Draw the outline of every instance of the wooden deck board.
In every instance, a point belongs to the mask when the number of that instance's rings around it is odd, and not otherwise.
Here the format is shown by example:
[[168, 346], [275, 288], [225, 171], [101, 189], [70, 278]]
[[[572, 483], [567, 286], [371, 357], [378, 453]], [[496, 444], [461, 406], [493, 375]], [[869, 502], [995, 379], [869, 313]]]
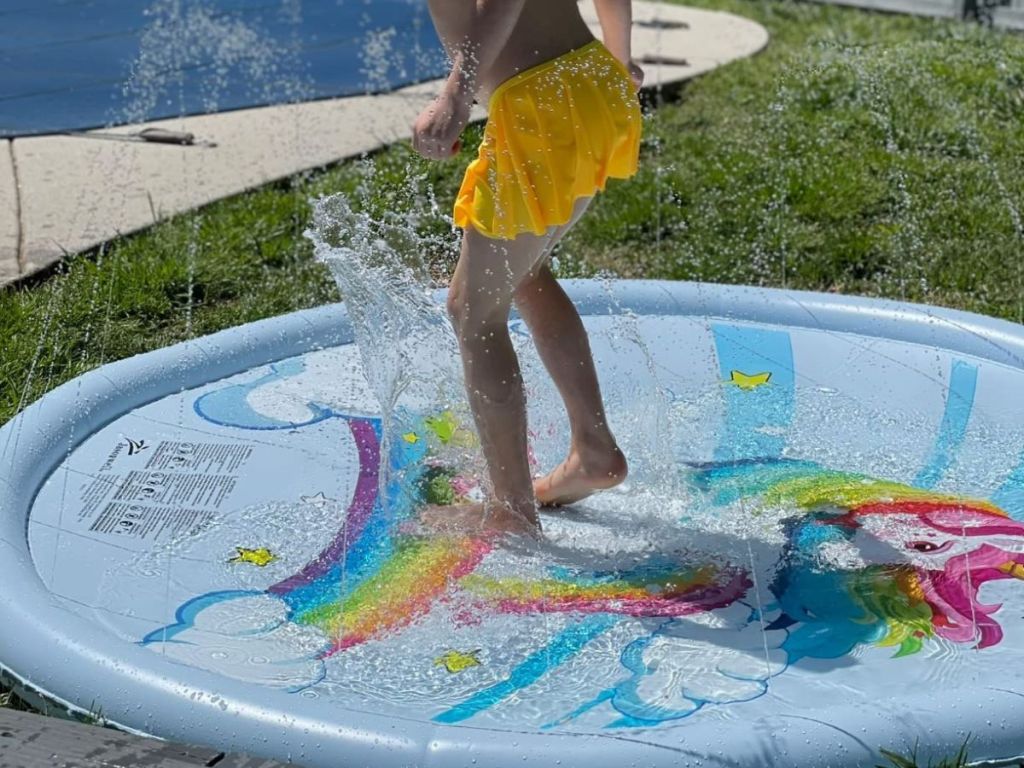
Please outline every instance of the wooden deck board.
[[208, 766], [220, 768], [284, 768], [284, 763], [238, 754], [226, 754], [216, 749], [134, 736], [116, 730], [6, 709], [0, 709], [0, 768], [139, 768], [198, 768]]

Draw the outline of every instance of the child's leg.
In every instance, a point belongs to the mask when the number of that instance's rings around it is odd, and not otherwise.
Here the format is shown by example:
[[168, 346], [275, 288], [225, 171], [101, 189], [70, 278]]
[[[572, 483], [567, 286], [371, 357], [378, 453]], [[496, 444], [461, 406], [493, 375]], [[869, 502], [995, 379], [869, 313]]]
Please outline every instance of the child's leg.
[[[514, 298], [517, 309], [528, 326], [541, 359], [556, 385], [564, 401], [570, 423], [571, 439], [568, 457], [547, 475], [534, 483], [536, 498], [541, 504], [567, 504], [622, 482], [627, 473], [627, 463], [608, 427], [587, 335], [575, 307], [546, 265], [541, 265], [517, 287]], [[591, 198], [580, 198], [572, 220], [555, 232], [542, 259], [581, 216]]]
[[548, 474], [534, 483], [536, 499], [540, 504], [568, 504], [583, 498], [598, 490], [610, 488], [622, 482], [627, 475], [627, 463], [608, 426], [586, 331], [574, 306], [546, 265], [516, 293], [516, 306], [528, 326], [540, 357], [562, 396], [569, 419], [571, 438], [568, 457]]
[[525, 398], [518, 363], [509, 334], [508, 317], [514, 292], [544, 252], [556, 228], [541, 236], [522, 234], [512, 240], [489, 239], [470, 227], [464, 232], [461, 254], [449, 287], [448, 310], [459, 342], [468, 397], [487, 463], [496, 504], [427, 510], [421, 516], [425, 523], [447, 527], [524, 531], [538, 531], [539, 524], [528, 462]]

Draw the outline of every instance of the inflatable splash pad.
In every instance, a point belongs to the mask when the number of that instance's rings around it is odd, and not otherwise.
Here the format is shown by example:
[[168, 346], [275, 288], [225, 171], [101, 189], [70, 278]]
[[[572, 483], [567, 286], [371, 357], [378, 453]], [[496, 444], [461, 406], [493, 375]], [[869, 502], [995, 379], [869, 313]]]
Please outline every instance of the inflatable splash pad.
[[[473, 498], [475, 483], [442, 460], [469, 433], [451, 411], [401, 414], [400, 439], [388, 441], [341, 304], [262, 321], [105, 366], [51, 391], [0, 430], [0, 611], [0, 662], [11, 680], [72, 710], [91, 709], [127, 729], [313, 765], [859, 766], [874, 764], [880, 748], [908, 751], [919, 740], [921, 759], [952, 754], [970, 734], [972, 758], [1010, 761], [1024, 754], [1021, 662], [1024, 640], [1024, 329], [1008, 323], [936, 308], [815, 294], [678, 283], [566, 281], [588, 328], [612, 425], [632, 462], [627, 485], [543, 516], [544, 542], [501, 546], [469, 536], [430, 536], [409, 525], [418, 505]], [[534, 358], [528, 332], [512, 321], [529, 391], [533, 459], [545, 469], [566, 449], [565, 422]]]

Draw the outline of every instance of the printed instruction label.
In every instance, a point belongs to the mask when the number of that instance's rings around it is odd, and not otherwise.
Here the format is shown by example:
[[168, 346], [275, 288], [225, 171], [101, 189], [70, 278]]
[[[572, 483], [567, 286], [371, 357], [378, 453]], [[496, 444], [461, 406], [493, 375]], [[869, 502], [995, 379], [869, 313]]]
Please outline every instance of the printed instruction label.
[[90, 531], [156, 541], [166, 536], [191, 535], [199, 533], [212, 522], [213, 516], [209, 511], [177, 507], [148, 507], [138, 504], [112, 503], [107, 505], [89, 528]]
[[157, 470], [161, 469], [210, 473], [230, 473], [237, 472], [251, 455], [253, 450], [252, 446], [235, 443], [214, 443], [175, 441], [161, 441], [145, 465], [146, 469]]
[[156, 504], [179, 504], [202, 507], [219, 508], [236, 485], [236, 477], [231, 475], [161, 472], [130, 471], [123, 479], [114, 497], [115, 501], [127, 501], [146, 502]]
[[160, 441], [154, 448], [137, 434], [136, 439], [125, 437], [111, 452], [97, 474], [80, 486], [77, 522], [92, 532], [156, 541], [164, 537], [201, 531], [228, 502], [240, 479], [239, 472], [253, 454], [254, 446], [235, 442], [197, 442], [170, 440]]
[[120, 480], [120, 475], [101, 475], [94, 478], [82, 487], [79, 499], [80, 504], [78, 515], [79, 522], [92, 519], [99, 508], [107, 499], [110, 494], [117, 488]]

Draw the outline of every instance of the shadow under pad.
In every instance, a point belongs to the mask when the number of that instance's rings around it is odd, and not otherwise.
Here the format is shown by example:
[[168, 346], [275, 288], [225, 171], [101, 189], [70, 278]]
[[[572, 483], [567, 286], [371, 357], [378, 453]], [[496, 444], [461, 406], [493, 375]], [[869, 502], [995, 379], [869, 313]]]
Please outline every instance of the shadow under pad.
[[[1024, 333], [1016, 324], [930, 307], [806, 293], [680, 283], [565, 281], [588, 329], [613, 429], [632, 463], [627, 484], [544, 517], [545, 542], [499, 547], [475, 536], [430, 536], [410, 525], [421, 503], [472, 495], [474, 478], [436, 459], [466, 432], [449, 412], [397, 414], [399, 440], [386, 441], [342, 304], [253, 323], [102, 367], [57, 388], [0, 429], [0, 612], [0, 664], [11, 677], [71, 709], [101, 708], [106, 718], [132, 730], [315, 766], [358, 765], [683, 765], [863, 766], [882, 748], [909, 749], [920, 739], [922, 760], [955, 752], [970, 732], [972, 759], [1002, 759], [1024, 754], [1020, 667], [1024, 630]], [[564, 417], [521, 321], [511, 321], [530, 394], [532, 450], [540, 468], [552, 465], [565, 451]], [[379, 482], [383, 452], [395, 479]]]

